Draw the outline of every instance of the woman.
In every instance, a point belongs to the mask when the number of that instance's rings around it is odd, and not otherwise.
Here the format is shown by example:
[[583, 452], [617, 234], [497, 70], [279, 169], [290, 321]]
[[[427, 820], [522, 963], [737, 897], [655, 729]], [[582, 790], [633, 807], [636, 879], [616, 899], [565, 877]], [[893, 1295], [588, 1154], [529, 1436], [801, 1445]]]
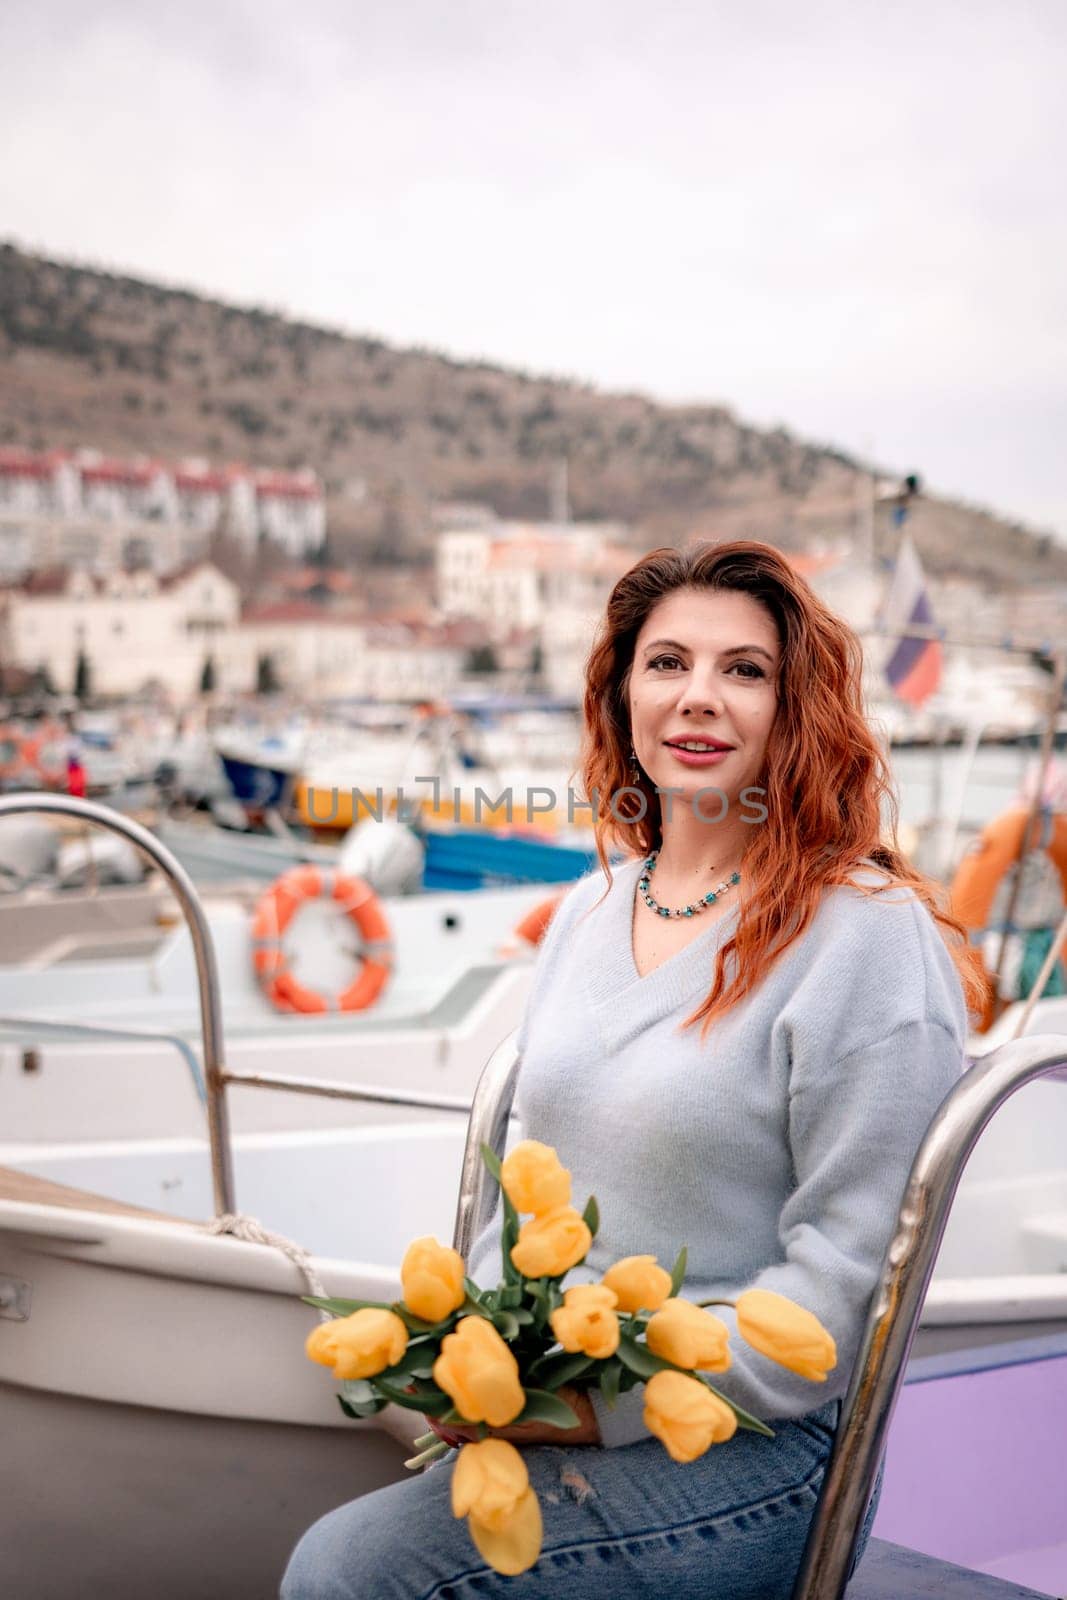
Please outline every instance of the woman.
[[[587, 671], [583, 779], [596, 803], [599, 853], [620, 845], [634, 859], [578, 882], [563, 901], [543, 945], [520, 1042], [524, 1058], [516, 1104], [522, 1133], [556, 1147], [580, 1198], [596, 1193], [602, 1225], [582, 1272], [597, 1279], [616, 1258], [650, 1252], [665, 1264], [687, 1243], [686, 1298], [732, 1297], [753, 1285], [777, 1291], [813, 1311], [836, 1338], [839, 1365], [820, 1389], [734, 1340], [732, 1368], [716, 1384], [741, 1406], [775, 1426], [774, 1441], [742, 1431], [689, 1465], [674, 1464], [643, 1426], [640, 1388], [608, 1410], [597, 1394], [567, 1393], [581, 1420], [567, 1436], [541, 1424], [499, 1431], [524, 1446], [531, 1482], [545, 1506], [543, 1555], [521, 1578], [501, 1578], [482, 1562], [449, 1507], [450, 1457], [420, 1478], [372, 1494], [325, 1517], [296, 1549], [283, 1590], [285, 1600], [386, 1596], [417, 1600], [556, 1596], [562, 1579], [577, 1600], [608, 1594], [770, 1600], [790, 1596], [868, 1307], [912, 1159], [935, 1110], [962, 1070], [966, 999], [977, 999], [975, 965], [960, 928], [936, 907], [931, 889], [881, 838], [887, 771], [862, 711], [860, 645], [772, 546], [745, 542], [649, 553], [616, 584]], [[495, 1225], [473, 1248], [471, 1273], [493, 1284], [500, 1268]]]

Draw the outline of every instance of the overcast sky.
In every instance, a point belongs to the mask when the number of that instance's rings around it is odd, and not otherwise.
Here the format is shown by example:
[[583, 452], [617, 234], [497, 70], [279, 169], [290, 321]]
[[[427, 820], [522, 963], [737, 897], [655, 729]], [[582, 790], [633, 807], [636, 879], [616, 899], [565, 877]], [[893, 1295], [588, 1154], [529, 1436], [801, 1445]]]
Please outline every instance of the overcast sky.
[[50, 253], [123, 269], [358, 331], [677, 399], [724, 401], [748, 418], [865, 453], [949, 491], [1067, 535], [1067, 335], [1065, 74], [1067, 7], [1062, 0], [804, 0], [644, 0], [387, 0], [217, 1], [7, 0], [0, 15], [0, 235]]

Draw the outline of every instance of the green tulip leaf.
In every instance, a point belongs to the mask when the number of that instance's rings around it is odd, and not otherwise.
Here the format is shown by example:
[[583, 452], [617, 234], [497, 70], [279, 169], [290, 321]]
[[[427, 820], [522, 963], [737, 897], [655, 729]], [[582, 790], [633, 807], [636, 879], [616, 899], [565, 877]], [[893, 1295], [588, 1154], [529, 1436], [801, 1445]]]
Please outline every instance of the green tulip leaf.
[[301, 1296], [304, 1302], [318, 1309], [325, 1310], [338, 1317], [343, 1317], [365, 1308], [389, 1310], [396, 1308], [390, 1303], [367, 1300], [344, 1299], [331, 1297]]
[[686, 1369], [679, 1367], [667, 1360], [654, 1354], [646, 1346], [627, 1336], [621, 1336], [618, 1351], [618, 1358], [623, 1364], [639, 1377], [646, 1379], [661, 1371], [677, 1371], [692, 1376]]
[[670, 1297], [677, 1297], [684, 1281], [687, 1262], [687, 1247], [683, 1246], [676, 1259], [671, 1272]]
[[383, 1409], [387, 1402], [376, 1394], [370, 1382], [366, 1380], [343, 1380], [341, 1386], [341, 1391], [338, 1395], [339, 1402], [344, 1413], [351, 1418], [361, 1418], [375, 1415]]
[[620, 1379], [623, 1373], [623, 1368], [618, 1359], [614, 1357], [606, 1361], [600, 1371], [599, 1384], [601, 1393], [609, 1409], [614, 1409], [618, 1399], [620, 1388]]
[[570, 1406], [556, 1395], [542, 1390], [525, 1388], [526, 1403], [521, 1413], [514, 1420], [516, 1424], [537, 1421], [541, 1421], [565, 1429], [576, 1427], [580, 1420], [578, 1416]]
[[463, 1284], [467, 1300], [477, 1306], [484, 1305], [490, 1293], [483, 1290], [468, 1277], [464, 1277]]
[[492, 1176], [499, 1184], [501, 1180], [502, 1164], [498, 1155], [487, 1143], [481, 1142], [480, 1150], [484, 1164]]
[[490, 1319], [505, 1341], [510, 1341], [516, 1338], [519, 1332], [519, 1323], [514, 1313], [506, 1309], [495, 1312]]
[[373, 1380], [374, 1386], [385, 1399], [406, 1409], [411, 1409], [432, 1416], [439, 1416], [451, 1408], [453, 1403], [447, 1395], [429, 1385], [417, 1386], [415, 1394], [394, 1386], [380, 1376]]
[[439, 1336], [451, 1330], [454, 1323], [454, 1314], [437, 1322], [429, 1322], [418, 1317], [407, 1308], [403, 1301], [396, 1301], [386, 1308], [394, 1312], [404, 1323], [412, 1335], [422, 1335]]
[[430, 1378], [438, 1352], [437, 1342], [426, 1340], [410, 1345], [401, 1360], [386, 1370], [383, 1375], [389, 1380], [393, 1377], [406, 1376], [418, 1378]]
[[375, 1397], [373, 1388], [369, 1380], [363, 1379], [342, 1380], [341, 1390], [343, 1397], [353, 1405], [359, 1405], [372, 1401]]
[[504, 1204], [505, 1220], [502, 1228], [501, 1241], [502, 1262], [505, 1284], [509, 1286], [521, 1284], [522, 1274], [511, 1258], [511, 1252], [517, 1242], [519, 1233], [519, 1222], [517, 1214], [505, 1195]]
[[548, 1391], [554, 1391], [563, 1384], [572, 1382], [575, 1378], [586, 1373], [594, 1364], [594, 1359], [580, 1352], [574, 1353], [561, 1352], [538, 1359], [531, 1366], [527, 1375], [538, 1387]]
[[498, 1304], [500, 1309], [517, 1310], [521, 1304], [524, 1290], [524, 1284], [521, 1278], [517, 1282], [509, 1284], [500, 1290], [498, 1296]]
[[530, 1298], [533, 1326], [539, 1331], [544, 1329], [552, 1312], [562, 1303], [562, 1294], [556, 1281], [545, 1276], [536, 1280], [526, 1280], [526, 1290]]
[[343, 1395], [338, 1394], [337, 1399], [344, 1414], [351, 1419], [360, 1419], [375, 1415], [385, 1408], [387, 1402], [383, 1399], [376, 1397], [367, 1402], [359, 1404], [354, 1404], [347, 1401]]
[[710, 1390], [714, 1394], [732, 1409], [736, 1415], [738, 1427], [743, 1430], [756, 1432], [771, 1438], [775, 1437], [774, 1431], [761, 1421], [750, 1414], [720, 1392], [703, 1374], [696, 1372], [692, 1375], [703, 1381]]
[[501, 1182], [502, 1166], [500, 1158], [487, 1143], [482, 1142], [480, 1149], [484, 1164], [499, 1186], [504, 1216], [502, 1231], [502, 1260], [505, 1284], [513, 1284], [519, 1281], [521, 1276], [511, 1260], [510, 1252], [517, 1241], [519, 1229], [519, 1218]]
[[599, 1210], [595, 1196], [590, 1196], [582, 1213], [582, 1217], [593, 1237], [597, 1234], [599, 1226]]

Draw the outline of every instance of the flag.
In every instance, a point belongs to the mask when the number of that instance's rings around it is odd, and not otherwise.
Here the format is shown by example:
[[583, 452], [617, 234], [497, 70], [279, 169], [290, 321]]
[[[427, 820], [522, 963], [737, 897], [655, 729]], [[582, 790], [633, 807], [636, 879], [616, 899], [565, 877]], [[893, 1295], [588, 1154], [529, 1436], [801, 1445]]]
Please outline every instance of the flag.
[[943, 662], [942, 645], [937, 638], [907, 635], [909, 626], [932, 631], [934, 622], [920, 561], [910, 537], [905, 535], [902, 539], [883, 615], [884, 624], [891, 635], [899, 635], [885, 666], [885, 675], [896, 696], [914, 706], [919, 706], [940, 684]]

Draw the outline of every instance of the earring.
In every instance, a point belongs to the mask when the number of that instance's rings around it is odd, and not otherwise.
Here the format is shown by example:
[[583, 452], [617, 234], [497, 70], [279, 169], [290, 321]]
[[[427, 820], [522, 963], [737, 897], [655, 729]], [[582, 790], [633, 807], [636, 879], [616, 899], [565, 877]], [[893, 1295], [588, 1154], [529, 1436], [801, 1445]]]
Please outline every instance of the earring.
[[631, 786], [636, 787], [640, 784], [642, 773], [637, 761], [636, 753], [632, 745], [629, 756], [631, 767]]

